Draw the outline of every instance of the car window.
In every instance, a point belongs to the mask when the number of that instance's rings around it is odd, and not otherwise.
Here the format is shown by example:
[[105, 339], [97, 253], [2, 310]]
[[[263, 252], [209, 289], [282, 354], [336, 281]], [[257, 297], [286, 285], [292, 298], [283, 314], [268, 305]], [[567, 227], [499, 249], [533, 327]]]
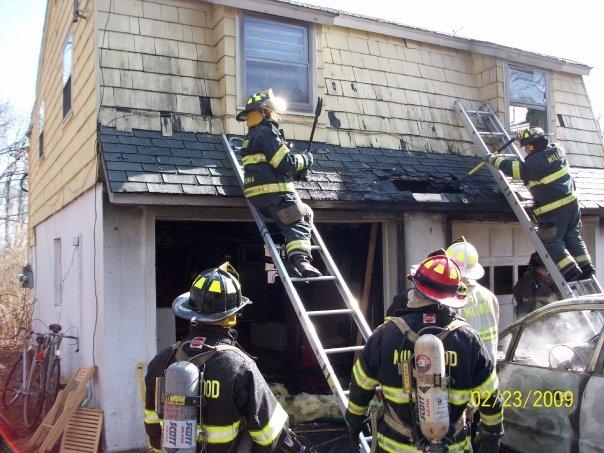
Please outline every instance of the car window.
[[509, 346], [511, 342], [512, 338], [513, 331], [510, 331], [509, 333], [499, 339], [497, 349], [497, 360], [504, 360], [506, 357]]
[[549, 314], [525, 326], [518, 341], [512, 361], [525, 364], [562, 370], [568, 370], [580, 372], [585, 371], [604, 324], [604, 316], [601, 310], [573, 310]]

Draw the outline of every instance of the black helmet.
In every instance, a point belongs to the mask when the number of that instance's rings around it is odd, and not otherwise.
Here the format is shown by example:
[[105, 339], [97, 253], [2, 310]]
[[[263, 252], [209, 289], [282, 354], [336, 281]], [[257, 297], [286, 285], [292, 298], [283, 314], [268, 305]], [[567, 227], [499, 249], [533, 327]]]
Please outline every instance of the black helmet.
[[174, 300], [172, 308], [176, 316], [193, 321], [204, 323], [215, 323], [225, 319], [239, 311], [245, 306], [252, 303], [249, 299], [241, 295], [241, 289], [238, 279], [238, 275], [228, 262], [216, 268], [206, 270], [196, 278], [189, 292], [181, 295]]
[[545, 265], [539, 254], [535, 251], [530, 256], [528, 265], [532, 267], [545, 267]]
[[518, 130], [516, 134], [516, 138], [520, 143], [522, 147], [529, 145], [533, 145], [537, 142], [542, 142], [543, 140], [547, 144], [548, 139], [545, 133], [542, 128], [536, 127], [531, 128]]
[[254, 110], [263, 109], [279, 113], [282, 109], [279, 105], [282, 100], [276, 97], [271, 89], [268, 89], [261, 91], [254, 94], [247, 99], [244, 110], [238, 113], [236, 117], [237, 121], [245, 121], [249, 112]]

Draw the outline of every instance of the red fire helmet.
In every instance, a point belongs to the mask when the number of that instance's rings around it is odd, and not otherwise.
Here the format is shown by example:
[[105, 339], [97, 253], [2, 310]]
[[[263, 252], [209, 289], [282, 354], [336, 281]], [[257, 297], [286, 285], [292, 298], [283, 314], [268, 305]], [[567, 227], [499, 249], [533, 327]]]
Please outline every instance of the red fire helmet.
[[415, 271], [411, 276], [417, 290], [425, 297], [440, 304], [455, 308], [461, 308], [467, 303], [464, 291], [459, 291], [459, 286], [461, 282], [461, 273], [457, 264], [451, 259], [445, 255], [431, 256], [422, 261]]

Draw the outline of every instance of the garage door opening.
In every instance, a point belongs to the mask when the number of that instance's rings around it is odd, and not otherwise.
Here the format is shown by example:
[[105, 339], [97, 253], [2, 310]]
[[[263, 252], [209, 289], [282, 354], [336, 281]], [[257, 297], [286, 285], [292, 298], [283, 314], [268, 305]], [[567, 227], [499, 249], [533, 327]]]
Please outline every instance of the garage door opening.
[[[229, 261], [239, 273], [243, 292], [254, 304], [245, 308], [238, 322], [239, 343], [247, 353], [257, 358], [257, 364], [269, 381], [283, 383], [290, 393], [330, 393], [329, 389], [279, 277], [274, 274], [272, 260], [265, 253], [264, 244], [254, 223], [247, 222], [157, 221], [156, 226], [156, 268], [158, 349], [185, 337], [189, 328], [186, 321], [175, 319], [170, 310], [171, 304], [175, 297], [187, 291], [195, 277], [202, 271]], [[370, 239], [371, 223], [332, 223], [319, 225], [319, 229], [332, 256], [353, 294], [360, 302], [363, 292]], [[356, 344], [357, 329], [350, 316], [325, 316], [314, 318], [315, 326], [325, 348]], [[335, 285], [332, 281], [310, 284], [296, 284], [307, 310], [346, 308]], [[383, 321], [381, 228], [378, 228], [366, 320], [374, 328]], [[348, 385], [353, 361], [353, 353], [330, 355], [331, 362], [343, 385]], [[324, 274], [326, 269], [319, 257], [314, 262]], [[280, 240], [279, 235], [274, 233], [275, 240]]]

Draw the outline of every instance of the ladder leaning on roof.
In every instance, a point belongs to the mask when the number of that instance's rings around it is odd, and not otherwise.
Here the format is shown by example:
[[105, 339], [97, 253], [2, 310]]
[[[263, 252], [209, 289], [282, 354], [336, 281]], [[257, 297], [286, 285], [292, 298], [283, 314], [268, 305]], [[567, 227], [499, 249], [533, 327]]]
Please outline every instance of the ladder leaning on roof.
[[[506, 198], [521, 224], [529, 236], [563, 297], [567, 298], [590, 294], [601, 293], [602, 289], [594, 275], [590, 279], [567, 283], [548, 253], [537, 233], [536, 225], [532, 221], [526, 208], [520, 201], [509, 181], [498, 169], [490, 165], [489, 169], [503, 194]], [[522, 156], [514, 145], [513, 140], [507, 132], [489, 105], [485, 104], [477, 110], [466, 110], [459, 101], [455, 101], [454, 106], [462, 123], [471, 134], [474, 142], [482, 155], [488, 155], [496, 151], [501, 146], [505, 146], [500, 155], [509, 157], [513, 157], [523, 161]], [[490, 139], [496, 142], [487, 144], [484, 139]], [[502, 154], [506, 149], [511, 149], [512, 153]]]
[[[310, 278], [302, 277], [290, 277], [282, 258], [281, 252], [285, 247], [276, 245], [268, 230], [266, 223], [253, 205], [246, 200], [263, 239], [284, 286], [290, 300], [328, 383], [337, 400], [340, 410], [344, 415], [348, 402], [348, 391], [344, 390], [329, 360], [329, 355], [354, 352], [362, 350], [364, 346], [353, 346], [333, 348], [324, 348], [311, 318], [322, 316], [338, 316], [343, 315], [350, 316], [355, 322], [365, 341], [370, 337], [371, 330], [361, 312], [357, 301], [352, 294], [325, 245], [316, 227], [312, 225], [312, 239], [314, 243], [310, 249], [318, 251], [330, 275]], [[345, 304], [345, 308], [338, 309], [307, 311], [296, 288], [295, 283], [314, 283], [326, 281], [334, 281]], [[242, 190], [244, 183], [242, 167], [235, 153], [238, 149], [223, 133], [223, 138], [228, 152], [228, 156]], [[368, 439], [361, 435], [360, 439], [362, 451], [369, 452]]]

